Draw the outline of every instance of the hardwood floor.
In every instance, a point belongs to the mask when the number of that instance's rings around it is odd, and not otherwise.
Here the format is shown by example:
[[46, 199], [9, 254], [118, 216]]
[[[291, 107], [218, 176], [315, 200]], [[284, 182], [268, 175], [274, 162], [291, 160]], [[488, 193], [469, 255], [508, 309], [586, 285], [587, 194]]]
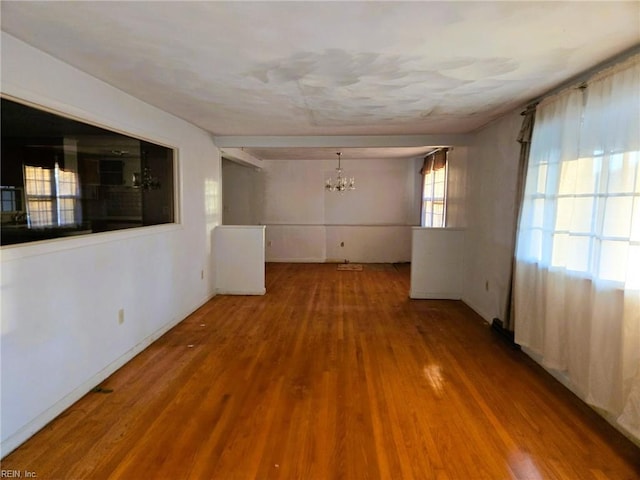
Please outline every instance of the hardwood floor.
[[268, 264], [266, 296], [258, 297], [217, 296], [101, 384], [113, 392], [88, 394], [2, 462], [2, 469], [36, 472], [38, 479], [321, 479], [627, 479], [640, 478], [640, 451], [529, 359], [491, 331], [487, 324], [461, 302], [409, 300], [409, 266], [365, 266], [364, 271], [337, 271], [334, 264]]

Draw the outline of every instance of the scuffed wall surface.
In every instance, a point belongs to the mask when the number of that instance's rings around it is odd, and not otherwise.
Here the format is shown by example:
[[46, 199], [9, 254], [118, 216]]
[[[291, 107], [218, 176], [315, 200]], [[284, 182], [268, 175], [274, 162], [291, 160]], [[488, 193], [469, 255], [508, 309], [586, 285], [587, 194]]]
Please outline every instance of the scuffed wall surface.
[[508, 294], [515, 225], [514, 221], [516, 204], [516, 180], [520, 145], [516, 140], [522, 119], [517, 110], [488, 125], [476, 133], [472, 146], [468, 149], [467, 170], [468, 183], [466, 209], [467, 228], [465, 244], [465, 276], [463, 290], [463, 300], [489, 321], [496, 317], [504, 320], [506, 300]]

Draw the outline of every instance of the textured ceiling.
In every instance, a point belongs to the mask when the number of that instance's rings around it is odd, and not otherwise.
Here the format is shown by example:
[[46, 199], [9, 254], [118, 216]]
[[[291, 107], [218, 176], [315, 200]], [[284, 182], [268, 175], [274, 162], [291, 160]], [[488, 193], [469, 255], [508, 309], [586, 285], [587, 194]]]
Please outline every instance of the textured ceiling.
[[407, 135], [468, 132], [640, 42], [640, 2], [152, 2], [1, 2], [2, 30], [161, 109], [168, 111], [220, 136]]

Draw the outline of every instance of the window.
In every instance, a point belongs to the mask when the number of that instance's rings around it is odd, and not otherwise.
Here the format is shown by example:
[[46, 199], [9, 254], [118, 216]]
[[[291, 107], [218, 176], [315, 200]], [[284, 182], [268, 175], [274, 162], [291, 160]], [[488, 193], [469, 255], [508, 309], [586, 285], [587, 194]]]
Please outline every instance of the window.
[[26, 219], [28, 228], [40, 228], [75, 225], [80, 224], [81, 215], [77, 212], [78, 188], [77, 175], [74, 171], [63, 171], [56, 161], [54, 169], [46, 169], [41, 167], [25, 165], [24, 170], [27, 214]]
[[421, 226], [426, 227], [443, 228], [446, 224], [446, 205], [447, 167], [447, 149], [442, 149], [426, 156], [421, 172], [423, 176]]
[[1, 167], [2, 189], [1, 245], [5, 245], [174, 222], [174, 153], [172, 149], [42, 111], [3, 98], [1, 108], [2, 136], [2, 158]]
[[22, 211], [22, 189], [14, 187], [3, 186], [0, 187], [1, 205], [1, 211], [4, 215], [4, 213], [18, 213]]
[[[591, 94], [591, 103], [596, 95], [592, 92], [571, 92], [538, 113], [535, 147], [530, 158], [519, 240], [518, 255], [520, 259], [556, 271], [563, 271], [572, 276], [604, 282], [612, 282], [635, 288], [640, 287], [638, 269], [629, 269], [629, 258], [635, 258], [640, 225], [640, 153], [632, 143], [628, 149], [620, 148], [606, 150], [602, 147], [586, 148], [579, 143], [588, 141], [580, 133], [585, 127], [582, 119], [584, 115], [602, 115], [598, 110], [585, 108], [583, 95]], [[557, 137], [560, 130], [566, 134], [564, 138]], [[568, 138], [576, 143], [570, 147]], [[554, 109], [563, 112], [564, 116], [559, 115]], [[591, 143], [593, 137], [587, 137]]]
[[582, 399], [606, 412], [627, 431], [640, 435], [640, 348], [640, 177], [640, 55], [601, 72], [579, 88], [571, 88], [544, 100], [537, 106], [517, 241], [514, 295], [516, 342], [536, 354], [545, 366], [560, 373]]
[[[628, 244], [638, 237], [636, 221], [632, 221], [634, 215], [640, 218], [640, 151], [631, 151], [604, 155], [600, 152], [592, 156], [569, 160], [553, 165], [542, 163], [530, 171], [535, 176], [536, 192], [529, 196], [528, 206], [529, 216], [529, 242], [522, 241], [523, 251], [531, 260], [553, 268], [560, 268], [586, 277], [612, 281], [623, 282], [629, 278], [626, 266]], [[553, 192], [545, 191], [547, 183], [557, 176], [557, 186]]]

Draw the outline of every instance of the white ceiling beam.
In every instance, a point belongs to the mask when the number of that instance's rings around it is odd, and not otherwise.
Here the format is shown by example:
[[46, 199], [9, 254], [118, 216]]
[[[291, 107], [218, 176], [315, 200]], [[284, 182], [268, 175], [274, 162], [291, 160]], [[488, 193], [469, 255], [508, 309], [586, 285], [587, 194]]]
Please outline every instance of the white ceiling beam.
[[223, 158], [227, 158], [228, 159], [244, 165], [251, 166], [259, 168], [263, 168], [263, 160], [252, 155], [245, 151], [240, 148], [220, 148], [221, 153]]

